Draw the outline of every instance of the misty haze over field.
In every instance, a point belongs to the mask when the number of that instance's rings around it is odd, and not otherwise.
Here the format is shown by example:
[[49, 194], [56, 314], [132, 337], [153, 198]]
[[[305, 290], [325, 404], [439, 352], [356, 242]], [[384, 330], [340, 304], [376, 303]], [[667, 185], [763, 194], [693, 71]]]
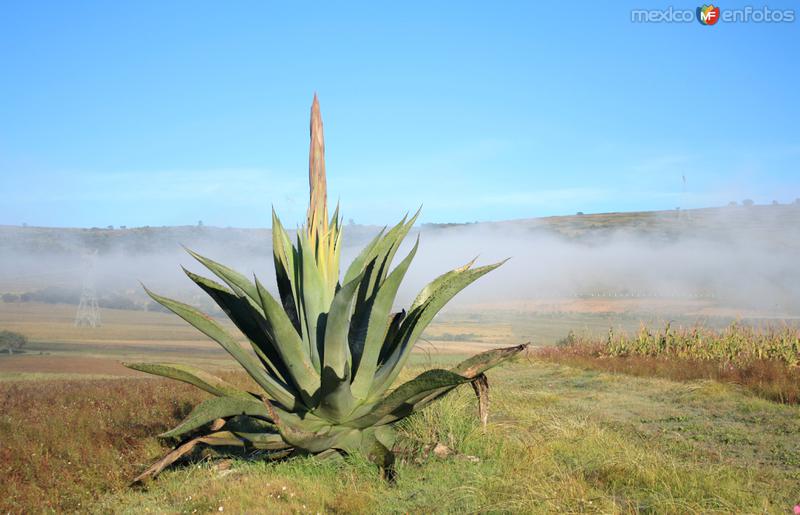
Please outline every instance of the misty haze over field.
[[[475, 305], [504, 307], [525, 305], [525, 301], [564, 298], [630, 299], [635, 309], [638, 299], [700, 299], [710, 304], [783, 316], [800, 316], [800, 205], [744, 206], [687, 211], [590, 215], [459, 225], [424, 225], [414, 230], [395, 258], [395, 264], [420, 235], [420, 248], [399, 296], [405, 304], [432, 278], [477, 256], [480, 265], [511, 257], [510, 261], [457, 296], [455, 306]], [[208, 300], [182, 273], [180, 265], [201, 273], [203, 268], [181, 249], [180, 244], [247, 274], [254, 272], [274, 287], [269, 229], [224, 229], [209, 227], [178, 227], [122, 229], [60, 229], [0, 227], [0, 293], [20, 294], [50, 287], [78, 294], [90, 271], [86, 253], [97, 250], [92, 273], [99, 297], [114, 295], [145, 303], [139, 280], [155, 290], [200, 304]], [[347, 225], [342, 256], [342, 269], [380, 228], [376, 227]]]

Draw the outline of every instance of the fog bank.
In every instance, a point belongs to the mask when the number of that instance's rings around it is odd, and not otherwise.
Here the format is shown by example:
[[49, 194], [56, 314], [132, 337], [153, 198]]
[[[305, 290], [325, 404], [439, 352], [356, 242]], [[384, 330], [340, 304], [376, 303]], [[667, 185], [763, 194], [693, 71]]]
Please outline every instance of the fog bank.
[[[455, 306], [496, 304], [537, 299], [568, 298], [643, 299], [705, 299], [708, 303], [780, 314], [800, 315], [800, 206], [761, 206], [684, 212], [595, 215], [464, 225], [425, 225], [415, 228], [395, 259], [397, 264], [419, 234], [420, 248], [400, 292], [399, 305], [408, 303], [422, 286], [437, 275], [478, 257], [478, 265], [511, 258], [504, 266], [480, 280], [457, 297]], [[270, 285], [274, 285], [270, 231], [200, 227], [127, 229], [123, 230], [76, 230], [0, 227], [0, 293], [21, 293], [51, 287], [78, 292], [87, 281], [94, 284], [99, 295], [121, 295], [144, 303], [139, 280], [158, 291], [203, 303], [203, 294], [182, 273], [180, 265], [201, 273], [203, 268], [182, 250], [181, 244], [248, 274], [256, 273]], [[380, 228], [346, 225], [342, 261], [344, 266]]]

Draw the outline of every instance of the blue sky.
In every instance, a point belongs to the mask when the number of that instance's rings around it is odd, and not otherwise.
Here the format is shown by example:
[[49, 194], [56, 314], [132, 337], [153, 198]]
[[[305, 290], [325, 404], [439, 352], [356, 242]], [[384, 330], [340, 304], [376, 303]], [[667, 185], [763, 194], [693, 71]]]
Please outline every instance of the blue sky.
[[[308, 111], [314, 90], [319, 93], [324, 120], [330, 197], [341, 200], [345, 218], [361, 223], [389, 223], [423, 203], [423, 222], [456, 222], [595, 212], [704, 207], [752, 197], [758, 204], [800, 198], [800, 24], [631, 24], [631, 8], [667, 8], [670, 3], [572, 2], [564, 4], [524, 2], [83, 2], [74, 2], [4, 2], [0, 19], [0, 223], [56, 226], [167, 225], [269, 226], [272, 204], [290, 226], [301, 221], [307, 200]], [[673, 7], [694, 9], [699, 4], [676, 2]], [[770, 1], [770, 9], [794, 7]], [[725, 3], [723, 10], [746, 4]]]

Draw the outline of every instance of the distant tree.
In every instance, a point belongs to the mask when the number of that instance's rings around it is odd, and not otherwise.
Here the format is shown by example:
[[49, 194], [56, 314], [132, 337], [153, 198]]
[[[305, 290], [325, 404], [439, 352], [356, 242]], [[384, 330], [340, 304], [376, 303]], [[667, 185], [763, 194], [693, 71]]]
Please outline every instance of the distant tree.
[[348, 220], [348, 224], [351, 225], [355, 225], [355, 222], [353, 218], [349, 218]]
[[203, 225], [204, 225], [202, 220], [198, 220], [197, 225], [199, 227], [203, 227]]
[[63, 304], [78, 304], [80, 296], [80, 291], [68, 288], [56, 286], [47, 286], [47, 287], [23, 294], [28, 299], [27, 302], [38, 302], [54, 304], [54, 303]]
[[3, 297], [2, 298], [3, 302], [17, 302], [20, 300], [20, 296], [17, 294], [10, 293], [6, 293], [1, 296]]
[[0, 332], [0, 350], [7, 350], [12, 356], [14, 351], [18, 351], [27, 344], [27, 338], [23, 335], [15, 332], [4, 330]]
[[773, 200], [772, 203], [772, 205], [780, 205], [780, 204], [777, 200]]
[[728, 204], [728, 206], [737, 206], [738, 204], [738, 202], [736, 201], [730, 201]]
[[128, 228], [127, 227], [126, 225], [122, 225], [121, 224], [120, 229], [124, 230]]
[[23, 222], [22, 225], [22, 227], [28, 227], [28, 224], [25, 222]]
[[109, 230], [114, 230], [114, 226], [112, 225], [108, 225], [107, 228]]
[[130, 310], [134, 310], [139, 309], [137, 305], [132, 299], [120, 294], [114, 294], [101, 298], [99, 302], [100, 307], [113, 309]]
[[742, 205], [747, 206], [752, 206], [754, 205], [754, 201], [751, 199], [746, 199], [742, 200]]
[[796, 198], [794, 202], [794, 204], [799, 205], [800, 205], [800, 198]]
[[584, 214], [584, 212], [580, 211], [579, 211], [575, 214], [578, 216], [583, 216]]

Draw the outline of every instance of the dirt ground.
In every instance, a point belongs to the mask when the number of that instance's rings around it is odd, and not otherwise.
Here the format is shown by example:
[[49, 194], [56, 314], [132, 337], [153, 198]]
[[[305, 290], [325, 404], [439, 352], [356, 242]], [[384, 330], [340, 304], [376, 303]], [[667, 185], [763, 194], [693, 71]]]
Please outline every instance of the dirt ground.
[[118, 360], [102, 358], [84, 357], [26, 355], [0, 356], [0, 374], [9, 373], [47, 373], [70, 374], [106, 375], [121, 376], [145, 376], [145, 374], [124, 367]]

